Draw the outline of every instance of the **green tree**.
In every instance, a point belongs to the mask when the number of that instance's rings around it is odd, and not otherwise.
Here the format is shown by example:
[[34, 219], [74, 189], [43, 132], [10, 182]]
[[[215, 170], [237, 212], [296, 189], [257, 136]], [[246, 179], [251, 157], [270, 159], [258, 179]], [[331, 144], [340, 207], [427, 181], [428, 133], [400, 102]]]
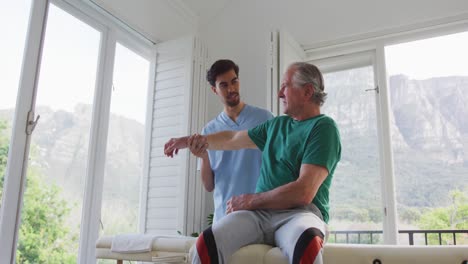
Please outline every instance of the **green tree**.
[[[448, 207], [430, 209], [422, 215], [418, 223], [419, 228], [427, 230], [442, 229], [468, 230], [468, 198], [467, 193], [459, 190], [452, 190], [449, 194], [449, 196], [451, 203]], [[468, 240], [466, 236], [459, 235], [457, 238], [457, 244], [466, 244]], [[438, 237], [434, 236], [428, 236], [428, 244], [438, 244]], [[444, 239], [443, 240], [448, 244], [453, 242], [452, 237], [443, 235]]]
[[[17, 263], [76, 263], [76, 250], [71, 246], [78, 240], [77, 235], [71, 233], [65, 222], [71, 209], [66, 200], [61, 197], [61, 190], [55, 185], [50, 186], [44, 183], [43, 177], [33, 165], [28, 168], [28, 173], [24, 198], [24, 206], [22, 212], [22, 218], [19, 233], [19, 243], [17, 249]], [[9, 141], [6, 134], [7, 128], [7, 123], [0, 119], [0, 196], [2, 196], [4, 176], [8, 154]]]
[[422, 229], [468, 229], [468, 198], [467, 194], [459, 190], [452, 190], [449, 194], [451, 205], [447, 207], [441, 208], [436, 208], [428, 211], [422, 215], [418, 225]]

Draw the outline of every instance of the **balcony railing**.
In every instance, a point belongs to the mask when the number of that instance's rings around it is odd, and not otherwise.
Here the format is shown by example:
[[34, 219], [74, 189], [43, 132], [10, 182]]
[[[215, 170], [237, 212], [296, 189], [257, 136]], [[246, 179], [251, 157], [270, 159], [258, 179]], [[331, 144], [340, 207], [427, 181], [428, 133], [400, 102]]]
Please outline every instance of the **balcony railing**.
[[[428, 241], [428, 236], [435, 237], [439, 245], [451, 244], [452, 245], [457, 245], [457, 235], [463, 238], [463, 241], [468, 241], [468, 230], [399, 230], [399, 234], [408, 234], [408, 245], [415, 245], [415, 235], [419, 235], [424, 236], [424, 241], [425, 245], [429, 245]], [[330, 242], [341, 243], [374, 244], [378, 244], [381, 239], [383, 233], [382, 230], [348, 230], [346, 231], [330, 231]], [[451, 238], [447, 240], [447, 235], [444, 236], [444, 241], [441, 235], [446, 234]], [[418, 240], [419, 242], [422, 238]]]

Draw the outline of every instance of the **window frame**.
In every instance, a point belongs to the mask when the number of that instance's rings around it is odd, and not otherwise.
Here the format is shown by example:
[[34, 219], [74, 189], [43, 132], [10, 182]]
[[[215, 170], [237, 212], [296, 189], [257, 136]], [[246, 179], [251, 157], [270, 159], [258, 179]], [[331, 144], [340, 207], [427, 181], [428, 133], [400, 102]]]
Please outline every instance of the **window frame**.
[[[378, 54], [376, 50], [368, 50], [326, 58], [322, 58], [315, 60], [306, 60], [320, 68], [323, 74], [367, 66], [373, 67], [374, 86], [376, 90], [367, 92], [374, 92], [375, 96], [376, 116], [376, 120], [381, 120], [383, 115], [388, 115], [388, 110], [386, 110], [386, 104], [383, 100], [381, 85], [379, 83], [379, 79]], [[391, 163], [387, 157], [391, 156], [391, 144], [389, 149], [383, 143], [388, 136], [385, 132], [385, 121], [375, 123], [379, 145], [378, 144], [379, 168], [381, 180], [381, 192], [383, 219], [383, 223], [382, 227], [384, 236], [384, 243], [389, 244], [393, 244], [396, 238], [392, 235], [398, 232], [392, 229], [397, 227], [393, 224], [394, 217], [396, 217], [395, 204], [391, 203], [396, 199], [391, 195], [395, 193], [391, 188], [394, 184], [388, 180], [392, 178]]]
[[[83, 200], [82, 219], [79, 242], [78, 263], [95, 263], [95, 242], [98, 237], [101, 207], [107, 137], [112, 86], [115, 49], [117, 41], [150, 62], [150, 74], [148, 79], [145, 137], [145, 144], [142, 183], [143, 189], [143, 179], [147, 178], [148, 169], [149, 143], [151, 138], [153, 89], [154, 83], [155, 52], [154, 43], [98, 6], [90, 1], [68, 0], [34, 0], [31, 4], [22, 70], [17, 98], [17, 110], [14, 117], [8, 162], [5, 178], [3, 197], [2, 216], [0, 220], [0, 233], [2, 237], [0, 244], [0, 262], [14, 262], [15, 258], [25, 182], [29, 151], [30, 135], [25, 134], [28, 112], [34, 112], [38, 80], [49, 5], [53, 4], [74, 17], [98, 31], [101, 35], [98, 60], [89, 145], [85, 188]], [[140, 199], [140, 204], [146, 202]]]
[[384, 244], [398, 244], [398, 213], [396, 207], [396, 192], [393, 154], [390, 127], [390, 96], [388, 78], [385, 61], [385, 46], [420, 40], [468, 31], [468, 14], [460, 16], [445, 18], [393, 29], [361, 35], [335, 41], [318, 43], [304, 48], [307, 56], [306, 61], [325, 65], [326, 70], [330, 68], [334, 70], [359, 65], [360, 61], [360, 54], [371, 52], [375, 55], [373, 60], [375, 81], [377, 85], [376, 102], [378, 126], [380, 156], [382, 200], [382, 209], [384, 213], [384, 221], [383, 228]]

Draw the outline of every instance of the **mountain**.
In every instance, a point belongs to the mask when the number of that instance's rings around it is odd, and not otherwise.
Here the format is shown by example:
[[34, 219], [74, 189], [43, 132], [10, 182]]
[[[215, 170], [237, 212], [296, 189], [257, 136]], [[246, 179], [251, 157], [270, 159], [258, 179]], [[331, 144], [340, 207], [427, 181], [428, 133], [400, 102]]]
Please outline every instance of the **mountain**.
[[[36, 114], [41, 116], [32, 137], [30, 163], [41, 170], [48, 181], [58, 183], [65, 188], [64, 194], [69, 197], [79, 197], [83, 195], [86, 173], [86, 163], [88, 154], [91, 117], [92, 109], [90, 105], [77, 105], [73, 112], [55, 111], [48, 107], [40, 106], [36, 107]], [[104, 191], [107, 195], [116, 196], [123, 193], [133, 201], [138, 203], [140, 188], [140, 181], [143, 158], [144, 130], [144, 125], [136, 121], [117, 115], [111, 114], [110, 119], [105, 171], [106, 175], [104, 182]], [[13, 114], [12, 110], [0, 110], [0, 118], [10, 120]]]
[[460, 163], [466, 160], [463, 141], [463, 137], [468, 134], [468, 108], [466, 104], [468, 101], [468, 95], [461, 91], [468, 88], [468, 78], [464, 77], [452, 77], [434, 78], [422, 81], [410, 80], [404, 75], [390, 77], [390, 82], [392, 109], [397, 126], [405, 141], [411, 148], [423, 151], [440, 152], [439, 158], [451, 163]]
[[[458, 188], [468, 188], [468, 105], [468, 86], [468, 77], [457, 76], [434, 78], [423, 80], [413, 80], [403, 75], [396, 75], [389, 78], [390, 102], [390, 125], [394, 155], [394, 167], [398, 207], [426, 207], [445, 206], [450, 203], [447, 195], [449, 191]], [[323, 108], [324, 113], [334, 118], [338, 125], [342, 140], [342, 159], [336, 171], [331, 192], [331, 201], [340, 201], [343, 207], [352, 206], [359, 208], [379, 208], [381, 201], [380, 175], [375, 93], [364, 90], [374, 88], [373, 74], [371, 70], [363, 68], [357, 70], [337, 72], [330, 76], [325, 75], [325, 85], [328, 96]]]

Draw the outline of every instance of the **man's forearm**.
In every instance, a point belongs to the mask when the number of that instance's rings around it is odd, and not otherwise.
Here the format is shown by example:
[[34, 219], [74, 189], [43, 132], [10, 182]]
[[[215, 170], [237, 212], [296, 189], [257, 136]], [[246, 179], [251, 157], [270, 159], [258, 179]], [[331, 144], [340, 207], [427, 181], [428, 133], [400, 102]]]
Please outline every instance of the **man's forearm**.
[[234, 147], [233, 140], [234, 137], [236, 132], [234, 131], [222, 131], [220, 132], [208, 135], [206, 137], [208, 145], [208, 149], [217, 150], [233, 150]]
[[227, 211], [228, 213], [239, 210], [275, 209], [287, 209], [307, 205], [311, 203], [318, 191], [318, 190], [328, 175], [328, 169], [322, 166], [310, 164], [302, 164], [300, 169], [299, 178], [295, 181], [278, 187], [272, 190], [263, 193], [251, 194], [245, 194], [237, 196], [233, 196], [227, 203]]
[[207, 192], [212, 192], [215, 186], [214, 185], [214, 177], [213, 172], [211, 168], [210, 163], [208, 156], [201, 158], [201, 169], [200, 171], [203, 184]]
[[251, 210], [262, 209], [286, 209], [298, 207], [306, 205], [311, 203], [312, 199], [315, 195], [315, 192], [311, 198], [309, 186], [309, 188], [298, 182], [292, 182], [285, 185], [276, 188], [270, 191], [255, 194], [251, 200]]
[[300, 171], [299, 178], [295, 181], [276, 188], [267, 192], [258, 194], [258, 197], [253, 197], [252, 206], [255, 209], [284, 209], [307, 205], [311, 203], [318, 191], [318, 190], [328, 175], [328, 169], [322, 166], [311, 164], [302, 164]]
[[207, 135], [206, 138], [208, 145], [208, 149], [217, 150], [235, 150], [247, 148], [256, 148], [256, 145], [252, 141], [248, 135], [246, 131], [223, 131], [213, 134]]

